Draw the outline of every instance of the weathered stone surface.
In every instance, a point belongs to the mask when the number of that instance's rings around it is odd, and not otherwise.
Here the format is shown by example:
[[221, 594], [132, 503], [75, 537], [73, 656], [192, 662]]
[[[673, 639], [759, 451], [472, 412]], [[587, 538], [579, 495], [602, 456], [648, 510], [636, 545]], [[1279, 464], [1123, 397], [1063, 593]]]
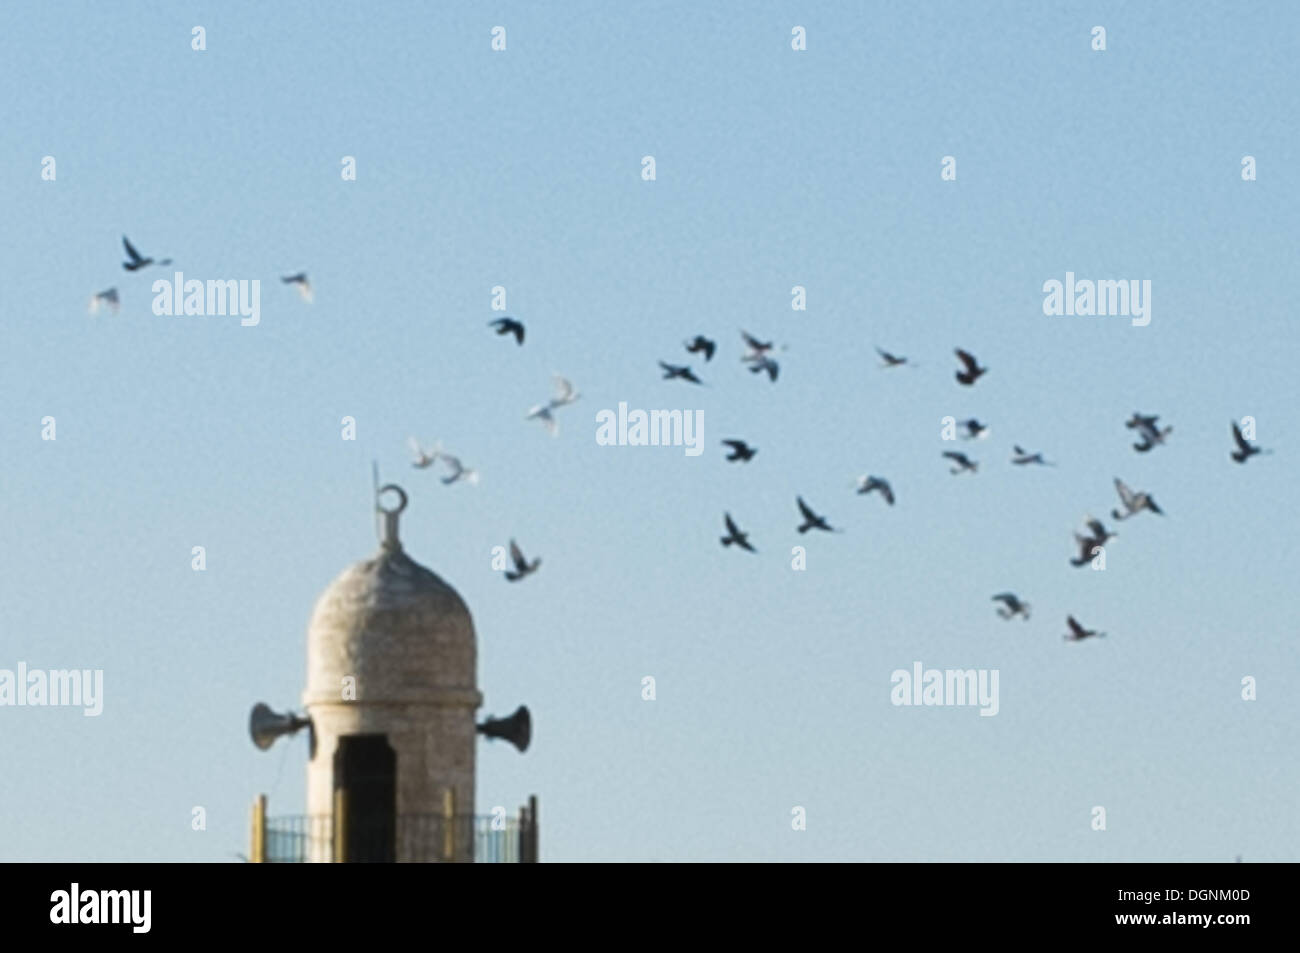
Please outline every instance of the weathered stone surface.
[[[445, 790], [454, 789], [458, 814], [473, 813], [476, 736], [475, 712], [481, 703], [476, 677], [476, 642], [472, 619], [461, 597], [437, 575], [411, 560], [395, 542], [386, 543], [380, 553], [347, 569], [319, 596], [309, 625], [307, 685], [303, 699], [316, 731], [316, 753], [308, 767], [308, 811], [312, 814], [332, 814], [334, 755], [340, 735], [383, 733], [397, 754], [397, 810], [399, 815], [434, 815], [442, 813]], [[472, 860], [472, 843], [457, 844], [457, 860]], [[344, 688], [347, 677], [355, 678], [355, 700], [345, 699]]]

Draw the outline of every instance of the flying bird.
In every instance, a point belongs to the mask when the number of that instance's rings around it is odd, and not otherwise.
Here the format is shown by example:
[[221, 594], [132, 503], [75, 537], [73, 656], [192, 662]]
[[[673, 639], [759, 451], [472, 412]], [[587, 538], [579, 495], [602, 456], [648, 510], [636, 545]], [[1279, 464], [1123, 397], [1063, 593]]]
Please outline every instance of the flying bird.
[[882, 368], [889, 368], [904, 365], [908, 363], [908, 358], [905, 356], [896, 356], [876, 346], [876, 350], [882, 360]]
[[313, 290], [311, 285], [305, 272], [300, 272], [294, 275], [280, 277], [282, 283], [295, 285], [300, 296], [305, 302], [310, 303], [313, 301]]
[[685, 344], [686, 350], [690, 353], [704, 353], [706, 361], [711, 361], [716, 349], [716, 343], [713, 341], [701, 335], [697, 335], [694, 340]]
[[1076, 641], [1091, 637], [1098, 637], [1105, 636], [1106, 633], [1086, 629], [1076, 621], [1073, 616], [1068, 616], [1066, 621], [1071, 632], [1063, 637], [1067, 640]]
[[779, 371], [779, 366], [777, 362], [770, 357], [764, 356], [762, 358], [752, 363], [748, 369], [753, 373], [760, 373], [766, 370], [772, 382], [776, 382]]
[[874, 476], [864, 475], [858, 479], [857, 494], [866, 494], [878, 490], [889, 505], [893, 505], [895, 501], [894, 494], [890, 485], [886, 480]]
[[953, 451], [946, 451], [941, 455], [952, 460], [958, 465], [949, 471], [955, 475], [964, 472], [977, 472], [978, 466], [978, 462], [970, 460], [965, 454]]
[[1135, 515], [1144, 510], [1149, 510], [1158, 515], [1163, 515], [1163, 511], [1157, 506], [1153, 498], [1146, 492], [1134, 493], [1120, 478], [1115, 478], [1114, 483], [1126, 512], [1122, 513], [1117, 509], [1112, 509], [1112, 516], [1117, 520], [1122, 520]]
[[1090, 517], [1086, 517], [1086, 524], [1092, 534], [1093, 539], [1097, 540], [1097, 545], [1103, 545], [1111, 538], [1117, 537], [1118, 533], [1109, 532], [1100, 521]]
[[507, 316], [489, 322], [489, 326], [495, 328], [498, 335], [514, 334], [518, 345], [522, 346], [524, 342], [525, 332], [525, 326], [519, 321]]
[[463, 479], [470, 484], [477, 484], [480, 475], [475, 469], [464, 467], [459, 458], [449, 454], [441, 453], [440, 458], [445, 461], [451, 472], [448, 476], [440, 477], [441, 482], [445, 485], [450, 485]]
[[732, 452], [725, 458], [729, 461], [735, 461], [748, 462], [758, 452], [757, 448], [753, 448], [748, 445], [742, 440], [729, 440], [722, 441], [723, 445], [730, 447]]
[[692, 371], [689, 366], [684, 366], [670, 365], [660, 360], [659, 365], [665, 372], [663, 378], [665, 380], [678, 378], [698, 385], [703, 383]]
[[129, 260], [123, 263], [123, 268], [129, 272], [133, 272], [152, 264], [156, 264], [160, 266], [167, 266], [172, 264], [171, 258], [156, 262], [153, 258], [142, 257], [125, 236], [123, 236], [123, 244]]
[[90, 299], [89, 306], [89, 313], [96, 314], [101, 306], [107, 307], [114, 314], [119, 313], [120, 303], [119, 297], [116, 287], [101, 292], [95, 295]]
[[558, 425], [554, 417], [554, 411], [575, 401], [580, 397], [569, 380], [559, 375], [554, 375], [554, 397], [546, 403], [536, 405], [530, 409], [526, 415], [526, 420], [538, 419], [552, 436], [556, 436], [558, 432]]
[[812, 529], [818, 529], [829, 532], [839, 532], [829, 525], [825, 518], [815, 513], [804, 501], [801, 497], [797, 497], [797, 505], [804, 518], [804, 522], [796, 530], [802, 534]]
[[1099, 547], [1103, 547], [1108, 540], [1118, 535], [1107, 530], [1101, 522], [1089, 517], [1086, 523], [1091, 535], [1087, 536], [1075, 533], [1074, 537], [1079, 548], [1079, 555], [1069, 561], [1072, 566], [1081, 567], [1089, 564], [1094, 556], [1094, 550]]
[[427, 451], [423, 448], [414, 436], [408, 438], [408, 444], [414, 456], [413, 467], [420, 469], [426, 469], [435, 463], [441, 455], [441, 445], [437, 443]]
[[1003, 606], [996, 610], [998, 615], [1004, 619], [1011, 619], [1018, 615], [1022, 615], [1027, 622], [1030, 616], [1030, 605], [1022, 601], [1013, 593], [1007, 592], [993, 596], [991, 600], [1003, 602]]
[[506, 580], [512, 582], [521, 580], [528, 575], [536, 571], [540, 565], [540, 558], [536, 558], [530, 564], [525, 558], [517, 543], [512, 539], [510, 545], [510, 553], [515, 569], [511, 571], [506, 571], [505, 576]]
[[1147, 452], [1157, 445], [1164, 443], [1165, 439], [1172, 431], [1173, 427], [1160, 428], [1157, 423], [1159, 415], [1144, 416], [1136, 412], [1126, 423], [1126, 428], [1139, 430], [1141, 442], [1133, 444], [1133, 448], [1139, 452]]
[[973, 385], [979, 377], [986, 373], [989, 368], [980, 366], [976, 358], [968, 352], [961, 349], [955, 349], [955, 354], [964, 366], [964, 370], [955, 372], [955, 376], [959, 383], [968, 386]]
[[965, 439], [983, 439], [988, 436], [989, 431], [989, 427], [980, 423], [977, 419], [973, 418], [960, 422], [959, 426], [966, 428]]
[[760, 359], [774, 347], [774, 342], [761, 342], [747, 332], [741, 330], [741, 335], [747, 350], [741, 358], [742, 361], [755, 361]]
[[719, 539], [724, 547], [734, 544], [750, 552], [758, 552], [748, 541], [748, 534], [741, 531], [734, 522], [729, 513], [725, 513], [724, 517], [728, 535]]
[[1011, 463], [1018, 465], [1037, 464], [1045, 466], [1056, 466], [1053, 463], [1046, 461], [1043, 457], [1041, 452], [1030, 454], [1018, 445], [1013, 446], [1014, 454]]
[[1259, 454], [1270, 454], [1272, 450], [1265, 450], [1251, 444], [1243, 435], [1237, 423], [1233, 421], [1232, 430], [1237, 449], [1230, 454], [1232, 460], [1243, 465], [1251, 456]]

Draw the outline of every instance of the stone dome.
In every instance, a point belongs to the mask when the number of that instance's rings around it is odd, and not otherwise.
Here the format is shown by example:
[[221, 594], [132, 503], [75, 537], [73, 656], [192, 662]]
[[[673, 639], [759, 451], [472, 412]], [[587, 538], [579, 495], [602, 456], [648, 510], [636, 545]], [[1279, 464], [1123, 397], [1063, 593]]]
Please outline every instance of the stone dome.
[[341, 702], [345, 677], [355, 677], [355, 703], [458, 704], [477, 698], [476, 639], [471, 613], [458, 593], [438, 576], [408, 557], [397, 540], [396, 516], [405, 505], [404, 493], [401, 508], [386, 513], [386, 533], [381, 549], [374, 557], [358, 562], [339, 575], [321, 594], [314, 607], [308, 631], [308, 674], [304, 700], [309, 705]]

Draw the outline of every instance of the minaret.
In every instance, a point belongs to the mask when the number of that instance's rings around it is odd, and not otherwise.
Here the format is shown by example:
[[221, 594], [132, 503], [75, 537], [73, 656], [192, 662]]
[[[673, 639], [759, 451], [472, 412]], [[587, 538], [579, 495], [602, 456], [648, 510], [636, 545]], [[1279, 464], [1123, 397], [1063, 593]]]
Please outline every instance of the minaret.
[[[306, 687], [302, 698], [313, 730], [312, 755], [308, 767], [308, 814], [333, 817], [336, 846], [341, 837], [347, 860], [382, 861], [473, 860], [472, 818], [475, 801], [476, 710], [482, 702], [476, 678], [476, 636], [470, 613], [458, 593], [434, 573], [415, 562], [403, 551], [398, 534], [399, 517], [407, 505], [406, 492], [391, 484], [379, 492], [398, 495], [397, 507], [386, 509], [376, 501], [384, 520], [380, 552], [344, 571], [318, 598], [309, 624]], [[457, 819], [454, 836], [448, 836], [445, 818], [452, 813]]]

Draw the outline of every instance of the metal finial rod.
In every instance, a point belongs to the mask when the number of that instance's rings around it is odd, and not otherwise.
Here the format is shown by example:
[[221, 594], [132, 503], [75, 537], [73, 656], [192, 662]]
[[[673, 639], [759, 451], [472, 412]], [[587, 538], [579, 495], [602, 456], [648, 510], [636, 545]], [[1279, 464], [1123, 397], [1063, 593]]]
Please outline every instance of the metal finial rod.
[[[378, 489], [376, 496], [376, 510], [383, 514], [383, 534], [381, 538], [381, 542], [385, 548], [400, 548], [398, 533], [399, 516], [408, 504], [408, 497], [405, 491], [399, 486], [395, 484], [388, 484]], [[396, 492], [400, 500], [395, 508], [388, 509], [383, 506], [381, 500], [382, 495], [390, 491]]]

